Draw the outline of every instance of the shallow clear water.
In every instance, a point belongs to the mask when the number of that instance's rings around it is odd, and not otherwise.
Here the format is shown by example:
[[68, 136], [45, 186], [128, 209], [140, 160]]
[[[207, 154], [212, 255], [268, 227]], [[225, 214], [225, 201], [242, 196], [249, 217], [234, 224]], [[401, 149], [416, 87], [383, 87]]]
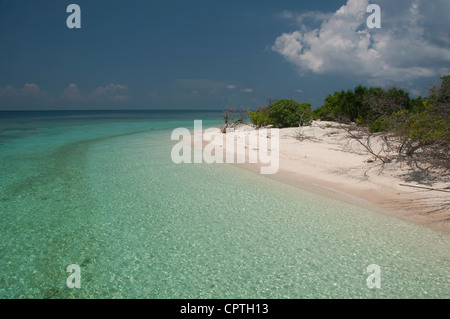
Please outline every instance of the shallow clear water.
[[[450, 237], [448, 233], [427, 228], [306, 192], [228, 164], [173, 164], [170, 157], [171, 148], [177, 142], [169, 140], [173, 128], [181, 127], [193, 128], [193, 119], [204, 119], [204, 125], [217, 125], [221, 113], [167, 112], [84, 112], [65, 112], [0, 114], [0, 165], [2, 173], [0, 192], [1, 237], [0, 246], [0, 298], [450, 298]], [[68, 264], [78, 264], [81, 269], [81, 289], [69, 289], [66, 284]], [[366, 267], [375, 263], [381, 268], [381, 289], [368, 289]]]

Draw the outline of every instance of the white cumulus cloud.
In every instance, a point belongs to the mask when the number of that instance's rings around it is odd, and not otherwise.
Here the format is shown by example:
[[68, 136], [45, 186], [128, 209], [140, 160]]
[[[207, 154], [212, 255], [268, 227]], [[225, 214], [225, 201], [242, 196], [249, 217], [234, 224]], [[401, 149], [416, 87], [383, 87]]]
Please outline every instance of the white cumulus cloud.
[[60, 99], [63, 100], [73, 102], [103, 101], [126, 101], [130, 99], [130, 96], [126, 93], [128, 89], [126, 85], [112, 83], [108, 85], [98, 87], [89, 94], [83, 94], [75, 83], [71, 83], [63, 92], [60, 96]]
[[71, 101], [81, 101], [85, 100], [85, 98], [81, 93], [79, 89], [76, 84], [72, 83], [73, 84], [70, 84], [68, 88], [65, 89], [61, 95], [61, 99]]
[[42, 97], [47, 95], [47, 92], [40, 89], [40, 88], [37, 84], [33, 83], [26, 83], [23, 88], [16, 88], [10, 85], [6, 85], [4, 88], [0, 86], [0, 97], [6, 97], [27, 98], [37, 98]]
[[419, 78], [448, 74], [450, 70], [450, 20], [445, 16], [450, 10], [450, 2], [445, 0], [426, 1], [422, 0], [380, 0], [376, 2], [381, 7], [381, 29], [369, 29], [366, 24], [369, 15], [366, 11], [369, 0], [348, 0], [346, 4], [332, 14], [307, 12], [298, 14], [283, 12], [285, 19], [296, 19], [300, 24], [307, 17], [323, 18], [319, 27], [312, 28], [302, 23], [296, 31], [280, 35], [271, 49], [282, 55], [284, 59], [293, 64], [302, 72], [312, 72], [318, 74], [336, 74], [371, 80], [383, 80], [399, 82], [410, 81]]
[[128, 89], [127, 86], [121, 84], [117, 84], [111, 83], [111, 84], [101, 87], [99, 87], [92, 92], [89, 96], [90, 99], [101, 101], [106, 101], [110, 100], [115, 101], [125, 101], [131, 98], [130, 97], [129, 95], [125, 93]]

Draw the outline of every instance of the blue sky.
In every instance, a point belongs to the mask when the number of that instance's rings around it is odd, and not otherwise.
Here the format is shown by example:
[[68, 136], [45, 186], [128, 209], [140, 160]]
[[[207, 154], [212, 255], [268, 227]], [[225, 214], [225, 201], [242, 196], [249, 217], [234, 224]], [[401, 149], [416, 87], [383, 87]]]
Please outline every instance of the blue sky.
[[[252, 1], [207, 1], [79, 0], [42, 0], [38, 1], [0, 0], [0, 110], [41, 109], [223, 109], [227, 106], [242, 106], [252, 108], [265, 105], [268, 99], [288, 98], [311, 103], [314, 108], [321, 105], [326, 95], [337, 90], [352, 88], [359, 84], [370, 86], [397, 86], [407, 89], [413, 96], [426, 95], [429, 87], [439, 82], [439, 77], [450, 73], [450, 23], [446, 16], [450, 8], [448, 0], [394, 0], [270, 1], [266, 0]], [[368, 3], [378, 4], [381, 9], [381, 29], [369, 29], [366, 24]], [[68, 29], [66, 8], [73, 2], [81, 7], [81, 29]]]

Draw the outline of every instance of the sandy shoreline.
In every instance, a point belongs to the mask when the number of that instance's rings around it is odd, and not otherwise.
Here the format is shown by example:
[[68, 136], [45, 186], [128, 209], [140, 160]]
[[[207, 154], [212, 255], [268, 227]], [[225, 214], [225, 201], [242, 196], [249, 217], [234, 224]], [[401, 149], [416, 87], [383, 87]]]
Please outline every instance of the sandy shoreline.
[[[299, 188], [349, 202], [406, 220], [445, 231], [450, 231], [450, 193], [425, 189], [403, 186], [407, 185], [444, 189], [450, 185], [448, 178], [441, 178], [433, 180], [422, 176], [405, 163], [392, 162], [384, 165], [377, 160], [355, 141], [350, 142], [344, 129], [338, 128], [336, 123], [315, 121], [313, 125], [301, 128], [302, 138], [298, 138], [299, 128], [285, 128], [279, 130], [279, 169], [277, 173], [265, 176]], [[234, 138], [236, 146], [244, 142], [247, 149], [249, 143], [231, 135], [222, 135], [223, 140], [203, 141], [203, 145], [210, 144], [223, 148], [226, 154], [226, 139]], [[237, 165], [260, 175], [260, 166], [265, 164], [251, 164], [247, 162]], [[255, 134], [255, 128], [247, 125], [242, 125], [235, 130], [246, 135]]]

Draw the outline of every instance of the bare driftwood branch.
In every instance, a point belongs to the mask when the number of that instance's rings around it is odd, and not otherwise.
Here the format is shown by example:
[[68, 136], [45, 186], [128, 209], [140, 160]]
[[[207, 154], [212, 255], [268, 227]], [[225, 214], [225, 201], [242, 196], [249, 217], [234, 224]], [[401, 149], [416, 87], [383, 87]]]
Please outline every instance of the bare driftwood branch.
[[[353, 131], [354, 131], [350, 125], [350, 127], [346, 127], [340, 124], [340, 128], [344, 129], [347, 132], [351, 139], [355, 140], [361, 145], [372, 155], [376, 158], [380, 160], [383, 164], [389, 162], [390, 158], [387, 156], [383, 156], [379, 155], [383, 152], [386, 153], [386, 151], [383, 146], [380, 151], [377, 153], [374, 151], [371, 145], [371, 141], [370, 140], [373, 135], [373, 134], [368, 131], [365, 133], [361, 133], [360, 131], [360, 136], [356, 135]], [[363, 143], [362, 139], [365, 138], [364, 142]]]
[[400, 186], [404, 186], [408, 187], [424, 189], [429, 190], [445, 192], [450, 192], [450, 190], [434, 188], [427, 187], [423, 186], [419, 186], [403, 184], [399, 184]]
[[226, 109], [223, 113], [223, 118], [225, 123], [220, 129], [222, 133], [226, 133], [227, 128], [234, 128], [240, 124], [243, 124], [246, 119], [248, 118], [248, 114], [247, 110], [242, 107], [240, 108], [239, 113], [236, 109], [236, 107], [226, 107]]

